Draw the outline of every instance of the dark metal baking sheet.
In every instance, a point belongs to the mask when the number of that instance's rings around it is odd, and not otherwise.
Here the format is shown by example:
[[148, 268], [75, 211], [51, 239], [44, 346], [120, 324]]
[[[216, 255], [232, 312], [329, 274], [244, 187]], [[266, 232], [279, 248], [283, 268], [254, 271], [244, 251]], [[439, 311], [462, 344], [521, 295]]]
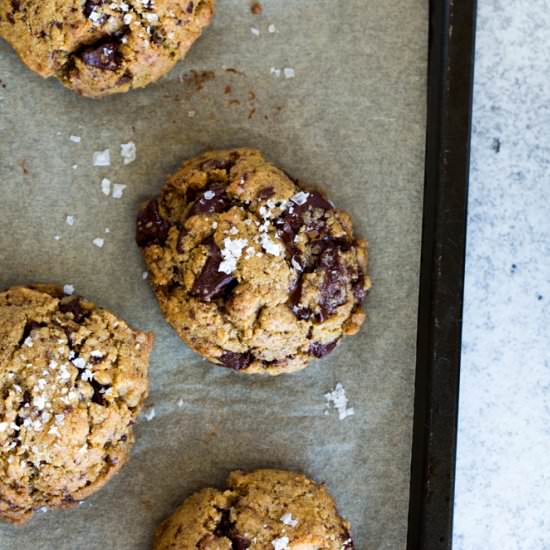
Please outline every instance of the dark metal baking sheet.
[[415, 400], [415, 408], [409, 513], [408, 550], [447, 550], [451, 548], [458, 406], [459, 376], [466, 226], [467, 191], [468, 187], [476, 7], [476, 0], [431, 0], [430, 11], [429, 85], [425, 184]]

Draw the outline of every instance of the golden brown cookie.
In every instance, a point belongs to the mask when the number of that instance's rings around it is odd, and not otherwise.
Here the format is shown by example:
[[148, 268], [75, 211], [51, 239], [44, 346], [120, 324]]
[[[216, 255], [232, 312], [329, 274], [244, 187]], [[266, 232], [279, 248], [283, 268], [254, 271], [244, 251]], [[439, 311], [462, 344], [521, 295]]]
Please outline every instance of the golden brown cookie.
[[37, 508], [69, 507], [101, 488], [125, 463], [134, 440], [132, 429], [148, 391], [147, 371], [153, 336], [136, 331], [112, 314], [77, 296], [66, 296], [54, 286], [38, 285], [29, 288], [17, 287], [0, 293], [0, 517], [15, 523], [25, 522]]
[[209, 152], [185, 163], [167, 182], [158, 200], [152, 200], [139, 212], [137, 224], [137, 243], [142, 249], [152, 284], [164, 316], [189, 346], [213, 362], [242, 372], [277, 374], [304, 369], [312, 358], [321, 357], [332, 351], [343, 336], [355, 334], [366, 318], [361, 305], [369, 287], [366, 241], [355, 238], [349, 214], [337, 209], [318, 192], [305, 190], [285, 173], [264, 159], [259, 151], [250, 148]]
[[43, 77], [55, 76], [70, 88], [85, 96], [103, 96], [145, 86], [166, 74], [186, 53], [212, 19], [215, 0], [0, 0], [0, 35], [10, 43], [25, 64]]
[[158, 528], [153, 550], [244, 550], [248, 549], [267, 550], [353, 550], [349, 523], [339, 516], [333, 500], [322, 485], [318, 485], [301, 474], [287, 471], [266, 469], [247, 473], [240, 471], [231, 472], [227, 482], [228, 489], [224, 491], [208, 488], [189, 497], [177, 511]]

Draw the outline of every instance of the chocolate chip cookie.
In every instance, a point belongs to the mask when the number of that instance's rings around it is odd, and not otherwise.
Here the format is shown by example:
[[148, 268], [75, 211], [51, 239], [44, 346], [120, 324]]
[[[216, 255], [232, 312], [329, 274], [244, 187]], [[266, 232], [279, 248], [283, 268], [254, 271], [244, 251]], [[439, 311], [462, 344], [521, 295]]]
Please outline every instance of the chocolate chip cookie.
[[285, 173], [264, 159], [259, 151], [250, 148], [209, 152], [185, 163], [167, 182], [159, 198], [148, 202], [137, 216], [137, 244], [141, 247], [150, 275], [150, 280], [164, 315], [183, 340], [193, 349], [215, 363], [241, 372], [279, 374], [305, 368], [311, 359], [325, 356], [334, 349], [343, 336], [355, 334], [366, 318], [361, 304], [371, 284], [367, 275], [367, 250], [365, 240], [355, 239], [349, 214], [337, 209], [318, 191], [306, 190]]
[[145, 86], [166, 74], [186, 53], [212, 19], [215, 0], [0, 0], [0, 35], [10, 43], [27, 66], [44, 77], [55, 76], [70, 88], [85, 96], [102, 96]]
[[248, 473], [237, 471], [231, 473], [227, 481], [228, 489], [224, 491], [208, 488], [190, 496], [175, 513], [158, 528], [153, 550], [183, 549], [224, 550], [253, 548], [260, 550], [278, 550], [316, 548], [326, 550], [353, 550], [349, 523], [339, 516], [333, 500], [322, 485], [318, 485], [301, 474], [287, 471], [266, 469]]
[[37, 508], [69, 507], [101, 488], [125, 463], [134, 440], [132, 427], [148, 392], [147, 370], [153, 335], [136, 331], [112, 314], [77, 296], [65, 296], [57, 287], [39, 285], [32, 287], [16, 287], [0, 293], [0, 517], [15, 523], [25, 522]]

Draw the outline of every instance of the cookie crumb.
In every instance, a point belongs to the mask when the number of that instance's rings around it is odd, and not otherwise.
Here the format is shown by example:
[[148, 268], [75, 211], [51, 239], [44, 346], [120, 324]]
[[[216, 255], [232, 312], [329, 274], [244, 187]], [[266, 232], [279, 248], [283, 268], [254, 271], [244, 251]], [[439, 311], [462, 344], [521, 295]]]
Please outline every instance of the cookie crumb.
[[130, 141], [130, 142], [120, 145], [120, 153], [123, 159], [125, 165], [129, 164], [136, 160], [137, 154], [137, 150], [136, 146], [134, 142]]
[[98, 167], [107, 166], [111, 166], [110, 149], [106, 149], [102, 151], [97, 151], [93, 153], [93, 165]]
[[104, 246], [104, 239], [99, 237], [92, 240], [93, 243], [96, 247], [101, 248]]
[[250, 10], [253, 15], [261, 15], [263, 8], [260, 2], [254, 2], [251, 6]]
[[338, 412], [339, 420], [342, 420], [349, 416], [354, 415], [354, 408], [347, 408], [348, 400], [345, 391], [341, 383], [337, 383], [334, 390], [325, 394], [325, 398], [327, 402], [327, 406], [332, 405]]

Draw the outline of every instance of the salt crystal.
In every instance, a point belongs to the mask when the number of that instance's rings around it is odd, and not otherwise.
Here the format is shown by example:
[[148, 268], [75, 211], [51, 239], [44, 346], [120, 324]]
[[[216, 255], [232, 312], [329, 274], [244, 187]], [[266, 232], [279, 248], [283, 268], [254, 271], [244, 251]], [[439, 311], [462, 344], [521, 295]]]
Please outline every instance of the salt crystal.
[[145, 271], [142, 274], [142, 279], [144, 279], [144, 280], [148, 278], [148, 273], [149, 272]]
[[58, 241], [62, 238], [58, 235], [55, 235], [54, 238], [54, 240]]
[[158, 22], [159, 18], [157, 14], [153, 13], [144, 13], [143, 16], [149, 23], [154, 23]]
[[291, 197], [291, 201], [298, 205], [302, 205], [305, 204], [309, 196], [309, 193], [302, 191], [298, 192], [298, 193]]
[[280, 518], [281, 522], [287, 525], [292, 527], [296, 527], [298, 523], [298, 520], [294, 519], [293, 518], [291, 513], [287, 512]]
[[110, 150], [108, 149], [102, 151], [98, 151], [93, 153], [93, 166], [110, 166], [111, 162], [110, 154]]
[[65, 220], [68, 225], [73, 226], [75, 222], [75, 217], [71, 215], [68, 215]]
[[156, 416], [155, 409], [154, 407], [149, 410], [144, 412], [144, 416], [147, 421], [150, 421]]
[[104, 239], [102, 238], [96, 238], [92, 241], [95, 246], [99, 248], [102, 248], [104, 244]]
[[216, 196], [215, 193], [209, 190], [203, 194], [203, 196], [206, 200], [210, 200], [214, 198]]
[[39, 395], [39, 396], [34, 397], [33, 401], [33, 405], [39, 409], [40, 410], [42, 410], [44, 407], [46, 403], [46, 400], [44, 396]]
[[272, 240], [267, 234], [262, 234], [261, 239], [261, 243], [264, 250], [268, 253], [274, 256], [280, 256], [283, 250], [281, 246], [277, 243]]
[[354, 408], [347, 408], [348, 400], [345, 391], [341, 383], [337, 383], [334, 390], [325, 394], [325, 398], [328, 405], [332, 404], [334, 408], [338, 411], [339, 419], [342, 420], [349, 416], [354, 415]]
[[278, 78], [279, 77], [281, 76], [281, 69], [278, 69], [274, 67], [273, 66], [270, 70], [271, 74]]
[[289, 545], [289, 538], [285, 536], [283, 537], [277, 538], [272, 540], [272, 543], [274, 550], [285, 550], [289, 548], [288, 543]]
[[120, 145], [120, 153], [123, 159], [125, 165], [129, 164], [136, 160], [136, 154], [137, 150], [134, 142], [130, 141], [130, 142]]
[[0, 422], [0, 433], [5, 432], [8, 426], [8, 423], [6, 422]]
[[74, 293], [75, 289], [73, 285], [69, 284], [65, 284], [63, 288], [63, 291], [65, 295], [71, 295]]
[[30, 348], [34, 346], [33, 345], [32, 338], [29, 336], [24, 340], [23, 345]]
[[72, 360], [73, 365], [80, 369], [84, 369], [86, 366], [86, 362], [82, 357], [78, 357]]
[[273, 33], [276, 32], [276, 28], [274, 24], [270, 24], [267, 29], [269, 33]]
[[123, 193], [127, 186], [122, 184], [114, 184], [113, 186], [112, 197], [116, 199], [122, 198], [123, 194]]
[[74, 143], [79, 143], [81, 142], [81, 138], [80, 136], [72, 135], [68, 138]]
[[283, 71], [285, 78], [290, 79], [295, 77], [295, 70], [292, 68], [284, 68]]
[[180, 407], [182, 407], [184, 403], [183, 399], [179, 399], [178, 404], [177, 402], [178, 407], [182, 408]]
[[254, 27], [251, 27], [250, 29], [253, 35], [258, 36], [260, 35], [260, 30]]
[[236, 268], [238, 259], [240, 258], [243, 249], [249, 242], [245, 239], [236, 239], [224, 238], [224, 248], [221, 252], [223, 259], [218, 268], [218, 271], [230, 274], [234, 272]]
[[133, 15], [128, 13], [124, 15], [123, 21], [125, 25], [130, 25], [133, 19]]

